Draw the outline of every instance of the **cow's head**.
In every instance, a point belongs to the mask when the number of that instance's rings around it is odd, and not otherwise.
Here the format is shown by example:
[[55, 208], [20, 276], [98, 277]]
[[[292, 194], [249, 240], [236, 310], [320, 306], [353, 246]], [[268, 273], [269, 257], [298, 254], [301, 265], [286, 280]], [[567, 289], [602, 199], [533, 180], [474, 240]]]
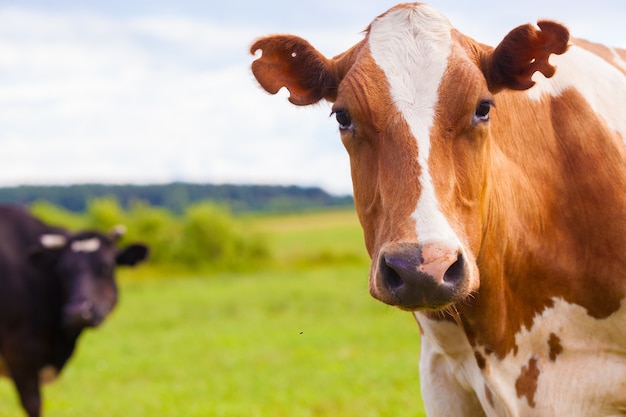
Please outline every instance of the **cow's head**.
[[115, 245], [123, 229], [117, 228], [109, 234], [87, 231], [71, 234], [46, 234], [41, 236], [38, 248], [32, 253], [31, 258], [42, 267], [50, 268], [56, 278], [60, 280], [62, 296], [62, 321], [67, 328], [77, 329], [98, 326], [113, 308], [117, 301], [117, 288], [115, 280], [115, 266], [120, 265], [133, 266], [147, 258], [149, 248], [142, 244], [132, 244], [120, 249]]
[[551, 53], [564, 53], [570, 36], [562, 25], [546, 21], [539, 22], [539, 29], [527, 24], [511, 31], [496, 49], [475, 42], [456, 31], [445, 17], [429, 6], [417, 3], [399, 5], [374, 20], [366, 31], [365, 39], [341, 55], [328, 59], [303, 39], [292, 36], [273, 36], [260, 39], [250, 48], [253, 54], [261, 50], [261, 56], [251, 65], [258, 82], [271, 94], [286, 86], [290, 93], [289, 101], [297, 105], [310, 105], [323, 99], [332, 102], [342, 141], [349, 152], [356, 208], [364, 231], [367, 249], [371, 257], [370, 292], [381, 301], [407, 309], [441, 309], [467, 298], [480, 284], [476, 260], [481, 249], [485, 187], [491, 137], [490, 114], [497, 106], [496, 93], [504, 89], [524, 90], [533, 86], [532, 76], [537, 70], [550, 77], [555, 70], [547, 61]]

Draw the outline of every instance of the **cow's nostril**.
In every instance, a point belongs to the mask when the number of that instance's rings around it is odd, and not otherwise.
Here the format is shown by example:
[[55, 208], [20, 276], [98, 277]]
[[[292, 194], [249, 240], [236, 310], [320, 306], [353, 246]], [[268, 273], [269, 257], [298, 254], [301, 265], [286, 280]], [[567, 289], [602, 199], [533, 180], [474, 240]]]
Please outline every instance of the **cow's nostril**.
[[465, 272], [465, 264], [464, 259], [462, 253], [459, 253], [457, 259], [445, 272], [443, 276], [443, 282], [450, 284], [455, 284], [462, 280], [464, 276]]
[[381, 260], [380, 271], [385, 282], [388, 288], [393, 290], [402, 287], [404, 284], [403, 280], [401, 276], [396, 269], [398, 267], [394, 265], [394, 260], [392, 259], [388, 260], [384, 255]]

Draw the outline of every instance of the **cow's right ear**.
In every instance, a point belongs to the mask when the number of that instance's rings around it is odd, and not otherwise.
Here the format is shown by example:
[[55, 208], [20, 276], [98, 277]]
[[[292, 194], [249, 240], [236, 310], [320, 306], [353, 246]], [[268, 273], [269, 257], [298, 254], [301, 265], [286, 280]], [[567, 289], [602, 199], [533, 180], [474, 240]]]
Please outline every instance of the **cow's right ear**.
[[351, 62], [346, 66], [346, 62], [350, 60], [351, 51], [329, 60], [304, 39], [290, 35], [277, 35], [259, 39], [251, 47], [250, 51], [253, 55], [261, 50], [261, 56], [252, 63], [252, 71], [259, 84], [271, 94], [275, 94], [283, 87], [287, 88], [290, 93], [289, 101], [296, 105], [306, 105], [313, 104], [325, 99], [332, 102], [336, 99], [339, 84]]

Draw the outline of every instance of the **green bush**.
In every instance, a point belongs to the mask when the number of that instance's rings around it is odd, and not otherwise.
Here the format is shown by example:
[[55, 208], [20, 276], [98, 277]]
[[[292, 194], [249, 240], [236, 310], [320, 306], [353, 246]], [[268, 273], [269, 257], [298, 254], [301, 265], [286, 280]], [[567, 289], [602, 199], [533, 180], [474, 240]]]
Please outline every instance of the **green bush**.
[[127, 232], [121, 243], [140, 241], [150, 245], [150, 256], [149, 263], [155, 266], [172, 268], [181, 271], [199, 271], [248, 270], [262, 265], [271, 258], [269, 247], [264, 237], [233, 216], [227, 207], [210, 202], [197, 203], [188, 207], [180, 217], [166, 209], [153, 207], [146, 203], [138, 201], [131, 204], [128, 210], [123, 209], [115, 197], [104, 197], [90, 200], [85, 213], [80, 214], [67, 211], [47, 202], [37, 202], [31, 206], [31, 212], [47, 223], [62, 226], [71, 230], [90, 229], [108, 232], [115, 226], [121, 224], [126, 226]]
[[75, 213], [55, 205], [44, 200], [40, 200], [31, 204], [29, 208], [31, 213], [36, 217], [45, 222], [52, 225], [62, 226], [71, 230], [76, 230], [88, 227], [86, 218], [83, 214]]
[[191, 267], [200, 268], [239, 270], [245, 269], [269, 258], [269, 252], [260, 235], [250, 232], [233, 218], [226, 207], [207, 202], [190, 205], [185, 211], [182, 222], [181, 237], [178, 247], [178, 259]]
[[111, 230], [115, 225], [123, 224], [126, 216], [126, 214], [115, 197], [109, 196], [110, 197], [105, 197], [89, 200], [87, 204], [86, 215], [89, 227], [97, 230], [106, 231]]
[[171, 264], [176, 262], [175, 249], [180, 241], [180, 221], [169, 211], [163, 208], [153, 207], [146, 203], [138, 201], [130, 205], [124, 223], [127, 227], [128, 231], [124, 238], [123, 242], [143, 241], [149, 243], [151, 248], [150, 257], [151, 262], [155, 264]]

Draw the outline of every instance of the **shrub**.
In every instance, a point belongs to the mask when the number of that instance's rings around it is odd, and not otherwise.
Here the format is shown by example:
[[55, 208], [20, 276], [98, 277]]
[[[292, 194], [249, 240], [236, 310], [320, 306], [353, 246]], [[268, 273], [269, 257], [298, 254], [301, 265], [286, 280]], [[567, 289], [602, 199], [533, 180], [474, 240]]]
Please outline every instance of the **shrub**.
[[87, 227], [87, 221], [85, 216], [79, 213], [75, 213], [55, 205], [44, 200], [38, 200], [30, 205], [29, 209], [34, 216], [51, 225], [64, 227], [71, 230], [77, 230]]
[[125, 217], [124, 223], [127, 227], [128, 232], [124, 237], [123, 242], [142, 241], [150, 244], [150, 259], [153, 264], [166, 264], [175, 262], [175, 247], [180, 239], [180, 231], [179, 220], [169, 211], [163, 208], [153, 207], [146, 203], [139, 201], [132, 203]]
[[219, 206], [209, 202], [204, 202], [189, 206], [185, 211], [182, 226], [181, 241], [179, 245], [179, 259], [193, 267], [225, 269], [246, 269], [269, 257], [269, 252], [261, 239], [260, 235], [247, 231], [237, 223], [224, 206]]
[[31, 206], [31, 212], [45, 222], [65, 227], [71, 230], [92, 229], [107, 232], [120, 223], [126, 226], [128, 233], [123, 238], [122, 242], [140, 241], [150, 245], [150, 256], [149, 263], [155, 266], [171, 268], [182, 271], [207, 271], [244, 270], [259, 266], [270, 259], [269, 246], [263, 236], [250, 230], [242, 221], [234, 217], [226, 206], [221, 206], [211, 202], [202, 202], [189, 206], [181, 216], [176, 216], [166, 209], [153, 207], [146, 203], [138, 201], [131, 204], [128, 210], [124, 210], [114, 196], [89, 200], [85, 213], [79, 214], [68, 211], [46, 202], [37, 202]]
[[86, 216], [89, 227], [97, 230], [106, 231], [111, 230], [115, 225], [123, 224], [126, 216], [123, 209], [115, 197], [111, 196], [107, 197], [104, 197], [92, 199], [87, 202]]

